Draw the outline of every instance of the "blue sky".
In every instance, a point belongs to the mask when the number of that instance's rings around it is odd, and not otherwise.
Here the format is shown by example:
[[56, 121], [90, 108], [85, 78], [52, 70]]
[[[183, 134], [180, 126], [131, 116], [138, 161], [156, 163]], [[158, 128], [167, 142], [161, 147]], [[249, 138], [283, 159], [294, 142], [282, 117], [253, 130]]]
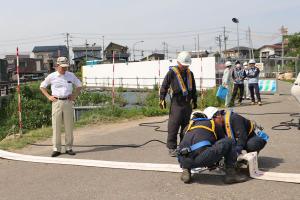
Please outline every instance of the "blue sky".
[[22, 52], [30, 52], [35, 45], [60, 45], [65, 44], [65, 33], [71, 33], [71, 46], [83, 45], [86, 39], [90, 44], [95, 43], [102, 46], [102, 35], [106, 45], [111, 41], [128, 46], [131, 50], [134, 43], [142, 40], [145, 42], [134, 45], [137, 50], [144, 50], [145, 55], [150, 54], [153, 50], [163, 50], [162, 42], [166, 42], [170, 53], [181, 50], [194, 50], [197, 36], [199, 33], [199, 43], [200, 49], [218, 49], [215, 39], [218, 35], [222, 35], [224, 25], [228, 38], [227, 47], [237, 46], [236, 25], [230, 20], [234, 17], [239, 18], [240, 45], [248, 46], [246, 34], [246, 29], [251, 28], [254, 47], [258, 47], [264, 44], [270, 44], [281, 41], [279, 28], [283, 25], [288, 28], [289, 33], [300, 32], [300, 1], [294, 0], [256, 0], [246, 1], [230, 0], [222, 1], [212, 0], [208, 1], [198, 0], [154, 0], [150, 1], [140, 0], [111, 0], [107, 1], [99, 0], [42, 0], [10, 1], [0, 0], [1, 5], [0, 22], [0, 57], [14, 52], [17, 44]]

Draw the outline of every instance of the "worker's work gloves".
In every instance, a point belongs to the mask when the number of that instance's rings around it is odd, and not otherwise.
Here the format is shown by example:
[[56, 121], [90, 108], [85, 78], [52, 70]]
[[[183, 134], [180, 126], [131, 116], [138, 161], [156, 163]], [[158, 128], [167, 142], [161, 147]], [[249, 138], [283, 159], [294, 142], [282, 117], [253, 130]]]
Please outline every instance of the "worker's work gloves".
[[159, 105], [161, 109], [166, 109], [166, 103], [165, 99], [161, 99], [159, 102]]

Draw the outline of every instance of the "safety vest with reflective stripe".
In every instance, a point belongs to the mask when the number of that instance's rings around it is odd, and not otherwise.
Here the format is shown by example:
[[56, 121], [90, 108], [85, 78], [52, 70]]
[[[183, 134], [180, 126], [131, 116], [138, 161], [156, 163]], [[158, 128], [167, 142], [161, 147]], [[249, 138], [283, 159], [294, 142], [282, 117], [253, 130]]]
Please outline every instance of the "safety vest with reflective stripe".
[[209, 127], [202, 125], [197, 125], [193, 126], [194, 121], [192, 120], [191, 120], [188, 127], [187, 131], [197, 129], [203, 129], [207, 130], [212, 133], [213, 133], [214, 136], [217, 141], [217, 138], [218, 140], [217, 135], [215, 131], [215, 124], [213, 120], [209, 120], [212, 126], [213, 127]]
[[178, 69], [178, 67], [170, 67], [170, 71], [171, 70], [175, 73], [178, 83], [179, 86], [182, 92], [183, 96], [187, 96], [188, 95], [188, 91], [192, 91], [192, 77], [191, 73], [189, 69], [186, 70], [187, 74], [187, 86], [186, 86]]
[[[235, 136], [231, 126], [230, 119], [232, 112], [233, 111], [227, 111], [225, 115], [225, 125], [226, 135], [230, 138], [236, 139], [235, 138]], [[250, 135], [254, 128], [254, 124], [251, 120], [250, 122], [250, 128], [248, 132], [248, 136]]]

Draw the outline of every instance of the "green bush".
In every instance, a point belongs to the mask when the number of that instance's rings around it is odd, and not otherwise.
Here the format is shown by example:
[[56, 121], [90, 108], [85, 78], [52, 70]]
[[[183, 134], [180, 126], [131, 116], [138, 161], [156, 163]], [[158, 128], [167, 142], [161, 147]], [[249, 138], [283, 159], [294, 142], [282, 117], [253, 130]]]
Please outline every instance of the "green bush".
[[[100, 92], [82, 91], [78, 98], [77, 97], [76, 105], [80, 105], [84, 106], [91, 105], [105, 105], [105, 107], [87, 112], [82, 114], [81, 118], [78, 123], [79, 125], [84, 124], [107, 122], [130, 118], [137, 118], [143, 116], [156, 116], [168, 114], [169, 109], [160, 110], [159, 105], [159, 95], [156, 89], [149, 92], [144, 101], [141, 97], [138, 97], [138, 105], [141, 106], [127, 108], [119, 107], [126, 105], [126, 100], [122, 97], [121, 88], [116, 95], [115, 107], [111, 105], [111, 93], [105, 92]], [[23, 128], [25, 131], [39, 128], [51, 124], [51, 104], [47, 98], [43, 96], [39, 88], [40, 82], [38, 82], [21, 86], [22, 110], [22, 114]], [[3, 139], [8, 134], [20, 131], [19, 130], [18, 121], [18, 96], [17, 92], [14, 92], [9, 100], [2, 100], [2, 106], [0, 109], [0, 139]], [[203, 91], [203, 98], [198, 98], [198, 104], [201, 110], [202, 109], [208, 106], [212, 106], [221, 107], [224, 102], [216, 98], [216, 88]]]
[[[42, 94], [39, 89], [40, 82], [35, 82], [37, 83], [33, 83], [26, 85], [21, 85], [20, 89], [21, 93], [22, 122], [23, 128], [24, 131], [38, 128], [44, 125], [49, 125], [51, 122], [51, 105], [48, 101]], [[4, 138], [8, 134], [15, 132], [19, 131], [18, 98], [18, 93], [14, 92], [11, 97], [9, 101], [5, 106], [2, 106], [1, 111], [2, 114], [0, 124], [2, 128], [0, 130], [0, 139]]]
[[[201, 93], [203, 94], [200, 94], [200, 99], [198, 96], [198, 102], [201, 102], [199, 103], [198, 104], [200, 109], [203, 109], [209, 106], [220, 107], [224, 106], [224, 100], [220, 100], [220, 99], [216, 97], [217, 88], [215, 87], [216, 88], [206, 90]], [[201, 96], [202, 95], [204, 96]]]
[[102, 92], [96, 91], [89, 91], [83, 90], [77, 98], [76, 101], [76, 105], [79, 106], [87, 106], [105, 104], [111, 103], [111, 99], [112, 99], [110, 94]]

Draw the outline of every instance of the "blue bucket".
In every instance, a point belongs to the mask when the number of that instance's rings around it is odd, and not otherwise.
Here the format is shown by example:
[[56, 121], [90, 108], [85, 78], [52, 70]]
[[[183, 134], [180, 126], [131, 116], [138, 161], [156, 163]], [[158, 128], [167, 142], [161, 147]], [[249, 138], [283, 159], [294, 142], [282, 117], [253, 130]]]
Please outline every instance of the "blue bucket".
[[224, 87], [221, 85], [220, 85], [216, 94], [216, 96], [224, 100], [225, 99], [228, 92], [228, 89]]

